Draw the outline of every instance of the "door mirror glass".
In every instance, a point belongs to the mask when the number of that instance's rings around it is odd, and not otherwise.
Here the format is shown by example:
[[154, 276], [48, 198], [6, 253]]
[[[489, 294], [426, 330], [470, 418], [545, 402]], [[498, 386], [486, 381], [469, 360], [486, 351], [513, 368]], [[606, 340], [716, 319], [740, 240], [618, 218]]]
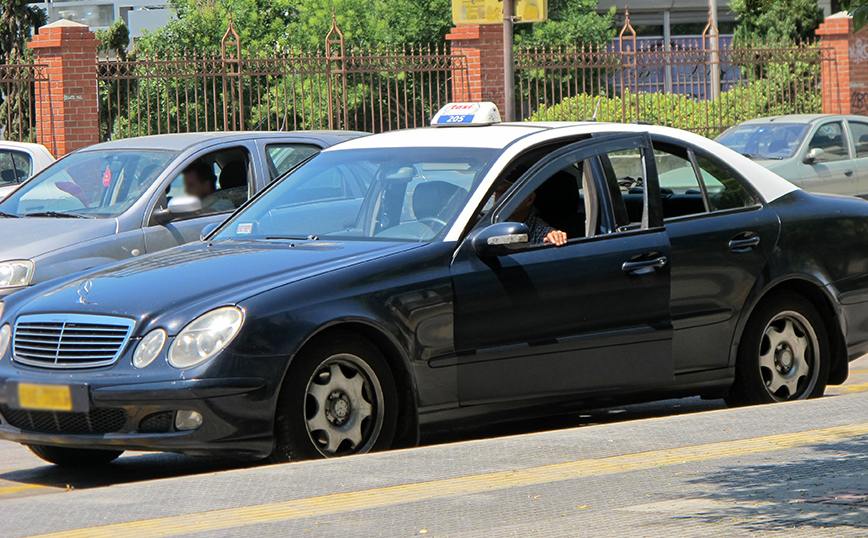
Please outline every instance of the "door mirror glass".
[[173, 198], [168, 202], [167, 209], [171, 216], [174, 217], [188, 216], [202, 211], [202, 202], [197, 196], [179, 196]]
[[523, 223], [503, 222], [491, 225], [481, 230], [473, 237], [472, 242], [474, 249], [480, 257], [507, 255], [531, 247], [529, 227]]
[[818, 160], [825, 153], [823, 149], [815, 147], [810, 150], [805, 157], [804, 162], [807, 164], [812, 164]]
[[203, 241], [222, 223], [216, 222], [215, 223], [211, 223], [204, 227], [200, 233], [200, 241]]

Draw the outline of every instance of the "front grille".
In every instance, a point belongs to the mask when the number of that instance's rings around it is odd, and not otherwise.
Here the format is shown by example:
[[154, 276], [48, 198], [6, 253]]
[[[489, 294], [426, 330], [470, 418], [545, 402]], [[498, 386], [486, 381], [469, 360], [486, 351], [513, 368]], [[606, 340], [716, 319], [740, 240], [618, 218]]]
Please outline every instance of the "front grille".
[[13, 333], [13, 361], [33, 366], [55, 368], [86, 368], [114, 364], [130, 337], [135, 321], [124, 318], [70, 314], [21, 316], [17, 321]]
[[98, 408], [86, 413], [76, 412], [59, 412], [12, 409], [4, 405], [0, 405], [0, 412], [8, 424], [21, 430], [45, 433], [78, 434], [101, 434], [114, 433], [122, 430], [127, 421], [127, 414], [124, 409], [112, 408]]

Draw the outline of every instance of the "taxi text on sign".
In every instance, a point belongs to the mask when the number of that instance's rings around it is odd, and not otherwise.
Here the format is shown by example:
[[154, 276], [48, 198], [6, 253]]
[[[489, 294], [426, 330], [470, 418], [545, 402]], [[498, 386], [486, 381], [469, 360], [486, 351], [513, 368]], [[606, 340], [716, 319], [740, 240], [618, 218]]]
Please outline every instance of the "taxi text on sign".
[[[503, 0], [452, 0], [453, 23], [457, 25], [470, 24], [503, 24]], [[547, 19], [547, 0], [513, 0], [515, 4], [515, 17], [514, 22], [521, 23], [541, 22]]]

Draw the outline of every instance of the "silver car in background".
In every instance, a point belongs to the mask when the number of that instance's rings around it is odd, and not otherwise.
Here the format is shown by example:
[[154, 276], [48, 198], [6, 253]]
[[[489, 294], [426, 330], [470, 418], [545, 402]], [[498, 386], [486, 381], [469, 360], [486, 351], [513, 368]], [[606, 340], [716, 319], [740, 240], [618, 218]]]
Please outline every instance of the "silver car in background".
[[[254, 133], [231, 132], [159, 135], [126, 139], [94, 145], [66, 156], [26, 182], [0, 202], [0, 299], [34, 284], [79, 271], [196, 241], [206, 226], [221, 222], [233, 211], [274, 180], [321, 150], [366, 133], [323, 132]], [[202, 199], [185, 195], [182, 171], [195, 162], [212, 168], [217, 179], [215, 192]], [[309, 187], [339, 190], [340, 184]]]
[[868, 117], [853, 115], [838, 115], [818, 114], [814, 115], [788, 115], [760, 118], [743, 122], [722, 133], [716, 141], [752, 159], [781, 176], [806, 190], [814, 192], [859, 196], [868, 199]]

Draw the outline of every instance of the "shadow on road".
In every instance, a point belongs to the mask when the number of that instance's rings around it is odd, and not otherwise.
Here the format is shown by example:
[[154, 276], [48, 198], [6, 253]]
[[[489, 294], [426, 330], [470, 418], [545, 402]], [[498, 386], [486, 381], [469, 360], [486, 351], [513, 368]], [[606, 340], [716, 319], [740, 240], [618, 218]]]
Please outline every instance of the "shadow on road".
[[[814, 455], [803, 459], [788, 459], [766, 464], [726, 467], [689, 482], [700, 489], [702, 498], [717, 501], [712, 508], [688, 517], [701, 520], [712, 525], [724, 522], [748, 532], [768, 532], [794, 528], [837, 529], [868, 529], [868, 482], [864, 479], [868, 470], [868, 435], [849, 440], [812, 446], [808, 451]], [[770, 453], [770, 459], [774, 459], [776, 453]]]

